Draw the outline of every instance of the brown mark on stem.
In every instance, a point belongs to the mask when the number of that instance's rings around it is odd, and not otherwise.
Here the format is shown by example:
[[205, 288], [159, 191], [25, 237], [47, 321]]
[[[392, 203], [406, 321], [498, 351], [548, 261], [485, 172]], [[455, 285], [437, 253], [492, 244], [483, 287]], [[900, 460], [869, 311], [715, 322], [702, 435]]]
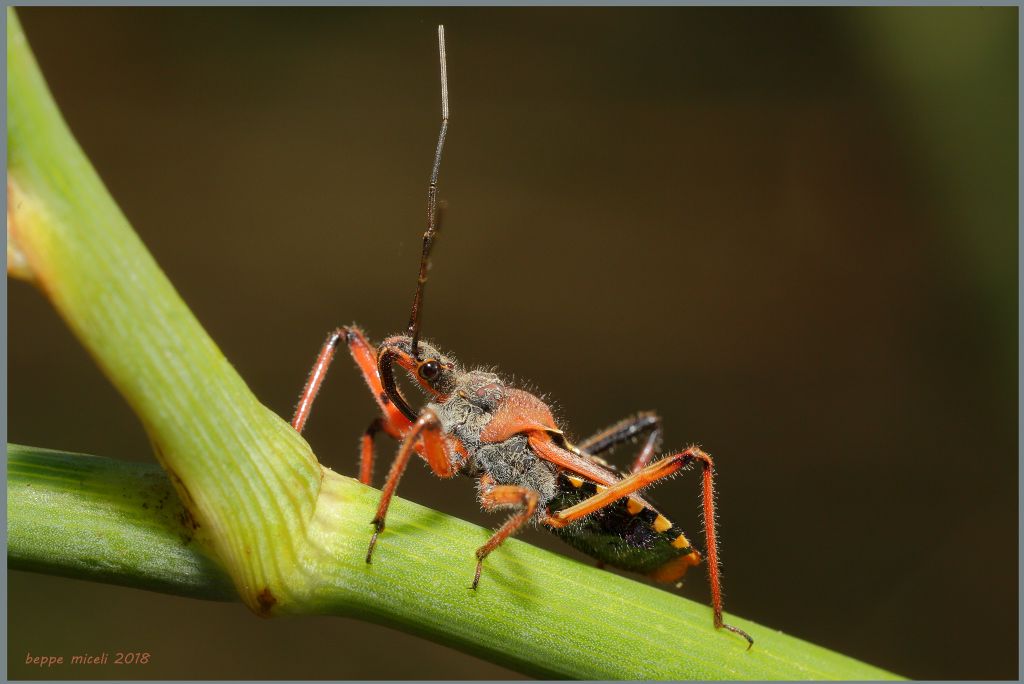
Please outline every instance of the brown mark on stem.
[[[191, 510], [195, 504], [187, 488], [178, 474], [165, 465], [165, 469], [175, 489], [178, 493], [182, 508], [177, 515], [178, 522], [183, 526], [183, 539], [186, 544], [191, 542], [201, 525]], [[163, 463], [162, 455], [157, 447], [158, 460]]]
[[268, 587], [264, 587], [257, 596], [257, 613], [262, 617], [269, 617], [273, 607], [277, 602], [276, 598]]

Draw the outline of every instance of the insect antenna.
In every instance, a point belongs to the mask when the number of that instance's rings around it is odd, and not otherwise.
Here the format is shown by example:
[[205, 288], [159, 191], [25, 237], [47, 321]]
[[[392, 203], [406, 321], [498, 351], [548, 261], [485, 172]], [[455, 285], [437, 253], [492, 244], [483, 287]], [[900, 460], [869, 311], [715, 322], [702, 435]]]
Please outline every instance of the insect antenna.
[[448, 93], [444, 25], [439, 25], [438, 32], [442, 109], [442, 120], [430, 178], [427, 199], [427, 228], [424, 234], [417, 284], [408, 326], [414, 360], [419, 360], [419, 341], [421, 313], [424, 288], [427, 278], [430, 252], [439, 227], [438, 184], [439, 169], [449, 121]]

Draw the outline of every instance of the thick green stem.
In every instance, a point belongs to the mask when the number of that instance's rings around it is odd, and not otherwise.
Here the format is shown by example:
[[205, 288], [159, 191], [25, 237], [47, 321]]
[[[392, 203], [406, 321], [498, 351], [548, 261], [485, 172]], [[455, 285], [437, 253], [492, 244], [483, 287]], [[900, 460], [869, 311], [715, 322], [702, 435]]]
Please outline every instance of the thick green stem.
[[588, 679], [784, 678], [876, 679], [888, 673], [731, 616], [727, 620], [751, 633], [758, 642], [750, 652], [738, 637], [712, 629], [709, 608], [512, 540], [491, 556], [479, 591], [469, 590], [475, 550], [489, 535], [484, 529], [396, 499], [371, 566], [364, 561], [377, 492], [321, 467], [302, 438], [288, 424], [259, 403], [190, 312], [128, 224], [65, 125], [42, 79], [14, 14], [8, 10], [8, 255], [15, 255], [13, 274], [35, 282], [142, 420], [168, 479], [151, 469], [92, 458], [12, 449], [9, 522], [11, 565], [217, 599], [235, 594], [260, 615], [321, 613], [361, 617], [415, 632], [533, 674]]
[[[192, 514], [210, 533], [210, 542], [248, 606], [261, 610], [258, 595], [267, 588], [282, 598], [306, 589], [288, 586], [281, 577], [295, 562], [299, 550], [293, 541], [302, 539], [316, 505], [322, 470], [303, 439], [284, 421], [260, 404], [189, 310], [132, 229], [70, 133], [48, 91], [12, 9], [8, 9], [8, 225], [9, 251], [22, 255], [30, 275], [143, 422], [158, 457]], [[268, 539], [278, 540], [271, 554]]]

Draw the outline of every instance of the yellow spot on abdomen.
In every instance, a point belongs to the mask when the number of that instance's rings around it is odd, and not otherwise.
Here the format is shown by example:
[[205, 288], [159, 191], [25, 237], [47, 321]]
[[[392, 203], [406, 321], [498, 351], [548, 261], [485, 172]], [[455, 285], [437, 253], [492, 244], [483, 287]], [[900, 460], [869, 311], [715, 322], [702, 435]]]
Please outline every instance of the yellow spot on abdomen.
[[584, 481], [581, 478], [573, 476], [567, 476], [567, 478], [572, 485], [577, 488], [581, 487]]
[[685, 535], [681, 534], [671, 542], [672, 546], [679, 549], [683, 549], [687, 548], [691, 546]]
[[654, 530], [660, 533], [667, 531], [671, 526], [671, 522], [664, 516], [659, 514], [657, 518], [653, 522], [652, 526]]
[[630, 515], [636, 515], [644, 509], [644, 505], [630, 497], [627, 501], [627, 509]]

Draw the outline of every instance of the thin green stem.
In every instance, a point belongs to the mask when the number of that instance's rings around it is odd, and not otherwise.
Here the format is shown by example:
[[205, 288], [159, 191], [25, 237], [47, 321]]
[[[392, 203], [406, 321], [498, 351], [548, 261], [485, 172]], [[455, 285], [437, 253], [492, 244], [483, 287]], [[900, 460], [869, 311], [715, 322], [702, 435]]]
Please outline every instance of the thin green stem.
[[[396, 498], [373, 565], [363, 562], [378, 492], [352, 480], [331, 474], [324, 488], [323, 514], [311, 528], [311, 541], [301, 572], [317, 576], [317, 588], [298, 612], [359, 617], [414, 632], [530, 674], [546, 677], [600, 679], [887, 679], [894, 675], [750, 622], [728, 618], [757, 636], [757, 644], [749, 653], [740, 639], [711, 629], [709, 607], [512, 540], [490, 559], [479, 590], [469, 589], [475, 562], [473, 550], [490, 535], [490, 531]], [[237, 598], [228, 578], [159, 467], [9, 445], [9, 566], [220, 601]]]
[[134, 463], [10, 444], [8, 448], [8, 568], [66, 576], [210, 600], [238, 600], [230, 580], [196, 529], [190, 514], [180, 501], [163, 470], [155, 464]]

